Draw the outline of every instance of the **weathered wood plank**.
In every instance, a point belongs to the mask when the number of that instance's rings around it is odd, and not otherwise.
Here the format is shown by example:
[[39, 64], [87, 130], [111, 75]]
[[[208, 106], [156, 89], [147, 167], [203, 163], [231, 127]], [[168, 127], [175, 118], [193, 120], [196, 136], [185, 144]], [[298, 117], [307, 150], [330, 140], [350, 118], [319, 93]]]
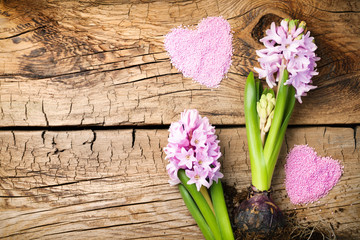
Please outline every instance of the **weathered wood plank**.
[[[201, 234], [185, 207], [176, 187], [170, 187], [167, 182], [168, 178], [165, 169], [166, 162], [161, 149], [166, 145], [168, 132], [164, 130], [124, 130], [40, 131], [0, 131], [0, 238], [21, 239], [59, 239], [68, 238], [81, 239], [108, 238], [131, 239], [149, 238], [154, 239], [201, 239]], [[285, 153], [295, 144], [308, 144], [316, 149], [319, 154], [331, 156], [340, 160], [344, 166], [344, 174], [330, 194], [316, 203], [297, 208], [299, 221], [313, 224], [321, 220], [327, 224], [331, 223], [337, 235], [355, 239], [360, 237], [359, 219], [360, 207], [359, 149], [360, 135], [359, 129], [314, 127], [289, 129], [284, 144], [273, 182], [275, 200], [284, 211], [291, 211], [295, 206], [290, 203], [285, 191], [283, 166]], [[247, 187], [250, 181], [250, 174], [245, 128], [218, 129], [223, 156], [222, 160], [226, 183], [241, 190]]]
[[[0, 9], [0, 126], [121, 125], [170, 124], [184, 108], [198, 108], [203, 115], [209, 116], [214, 124], [243, 124], [243, 93], [245, 76], [256, 63], [255, 49], [262, 47], [258, 40], [262, 35], [269, 22], [284, 17], [300, 18], [306, 21], [319, 46], [318, 53], [322, 59], [319, 63], [319, 76], [313, 79], [318, 87], [304, 99], [304, 104], [296, 107], [291, 124], [308, 124], [359, 123], [360, 109], [359, 87], [360, 41], [360, 20], [359, 5], [357, 1], [273, 1], [218, 1], [208, 0], [194, 1], [151, 2], [132, 1], [128, 3], [109, 1], [23, 1], [1, 1]], [[172, 67], [163, 46], [164, 35], [172, 28], [181, 24], [186, 25], [198, 23], [204, 17], [222, 15], [229, 20], [234, 32], [234, 49], [233, 64], [228, 75], [219, 88], [214, 90], [206, 89], [185, 78]]]

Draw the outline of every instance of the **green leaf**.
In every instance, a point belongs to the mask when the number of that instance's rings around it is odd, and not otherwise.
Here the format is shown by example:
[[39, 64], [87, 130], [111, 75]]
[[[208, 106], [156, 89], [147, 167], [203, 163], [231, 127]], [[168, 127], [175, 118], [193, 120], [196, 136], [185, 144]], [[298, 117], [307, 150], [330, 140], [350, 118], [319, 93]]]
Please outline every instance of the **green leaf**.
[[219, 178], [218, 183], [214, 182], [213, 183], [210, 189], [211, 196], [213, 203], [216, 218], [218, 226], [219, 226], [222, 237], [222, 239], [227, 240], [233, 240], [234, 238], [230, 221], [225, 201], [224, 196], [222, 185], [220, 180]]
[[180, 169], [178, 172], [178, 176], [180, 180], [184, 186], [188, 191], [194, 200], [203, 216], [205, 219], [212, 232], [213, 233], [216, 240], [221, 240], [221, 234], [217, 224], [215, 216], [202, 194], [198, 191], [195, 185], [196, 184], [186, 184], [189, 180], [189, 178], [187, 177], [184, 169]]
[[287, 102], [285, 110], [285, 118], [278, 133], [278, 136], [275, 145], [271, 154], [269, 158], [268, 165], [268, 173], [271, 180], [276, 164], [281, 148], [288, 124], [292, 114], [295, 104], [296, 99], [295, 98], [295, 88], [289, 85], [289, 89], [287, 98]]
[[[283, 70], [282, 78], [279, 83], [278, 87], [278, 91], [274, 111], [274, 115], [270, 129], [268, 134], [266, 140], [264, 147], [264, 155], [266, 160], [266, 164], [268, 168], [267, 176], [268, 178], [268, 187], [270, 188], [272, 172], [268, 170], [272, 169], [273, 162], [270, 158], [277, 142], [279, 131], [282, 125], [284, 117], [284, 112], [286, 107], [286, 103], [288, 94], [288, 86], [283, 84], [288, 78], [288, 73], [286, 69]], [[275, 162], [276, 165], [276, 159]]]
[[262, 86], [260, 80], [256, 79], [255, 82], [256, 92], [257, 96], [256, 97], [256, 101], [259, 101], [263, 92]]
[[246, 128], [247, 136], [251, 167], [252, 179], [252, 183], [255, 187], [261, 191], [268, 190], [269, 188], [267, 169], [260, 134], [260, 130], [258, 116], [256, 108], [257, 97], [258, 95], [258, 90], [256, 87], [254, 76], [251, 71], [246, 81], [245, 90], [245, 96], [244, 105]]
[[185, 187], [181, 184], [179, 184], [178, 187], [185, 204], [189, 210], [189, 211], [193, 217], [200, 229], [204, 236], [206, 240], [215, 240], [215, 239], [211, 230], [195, 203], [191, 196]]

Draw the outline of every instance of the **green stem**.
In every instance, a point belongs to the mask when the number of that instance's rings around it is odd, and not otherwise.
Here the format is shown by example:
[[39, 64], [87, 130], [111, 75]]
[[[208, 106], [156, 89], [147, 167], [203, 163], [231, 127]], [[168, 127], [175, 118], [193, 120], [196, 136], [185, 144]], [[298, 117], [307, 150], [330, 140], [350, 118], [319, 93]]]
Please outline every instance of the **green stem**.
[[246, 81], [245, 90], [245, 94], [244, 107], [246, 127], [247, 136], [251, 167], [252, 183], [255, 187], [261, 191], [268, 190], [270, 184], [268, 181], [268, 175], [267, 168], [264, 156], [263, 148], [260, 136], [260, 132], [259, 121], [256, 106], [258, 91], [259, 91], [256, 87], [254, 76], [251, 71]]
[[289, 86], [289, 90], [287, 100], [287, 105], [285, 111], [285, 118], [279, 131], [278, 134], [277, 140], [272, 152], [268, 160], [268, 173], [271, 180], [275, 168], [279, 153], [280, 153], [281, 148], [282, 144], [288, 124], [292, 114], [295, 104], [296, 99], [295, 98], [295, 88], [291, 86]]
[[234, 238], [230, 221], [225, 201], [224, 196], [222, 185], [220, 180], [219, 178], [218, 183], [214, 182], [213, 183], [210, 189], [211, 196], [213, 201], [215, 212], [217, 223], [220, 229], [222, 237], [223, 240], [233, 240]]
[[214, 208], [210, 197], [207, 189], [203, 186], [201, 186], [200, 191], [203, 196], [211, 209], [215, 215], [215, 213]]
[[[280, 74], [282, 77], [278, 85], [278, 89], [275, 107], [274, 111], [274, 115], [270, 129], [264, 146], [264, 155], [266, 159], [266, 164], [268, 168], [267, 175], [268, 179], [267, 184], [268, 182], [268, 188], [270, 188], [272, 174], [273, 168], [271, 172], [269, 166], [273, 164], [272, 162], [270, 165], [271, 157], [272, 153], [278, 140], [278, 136], [280, 128], [282, 125], [284, 117], [284, 113], [286, 106], [287, 99], [289, 86], [283, 84], [288, 78], [288, 73], [286, 69], [281, 69]], [[275, 162], [276, 165], [276, 159]]]
[[191, 214], [195, 220], [206, 240], [215, 240], [214, 236], [201, 213], [193, 200], [191, 196], [184, 186], [185, 185], [179, 184], [178, 186], [182, 197], [183, 198], [185, 203]]
[[186, 175], [184, 170], [180, 169], [178, 172], [178, 176], [180, 180], [185, 187], [191, 195], [210, 228], [216, 240], [221, 240], [221, 234], [219, 229], [217, 225], [215, 216], [202, 194], [198, 191], [195, 185], [196, 184], [188, 184], [186, 183], [190, 180], [189, 179]]

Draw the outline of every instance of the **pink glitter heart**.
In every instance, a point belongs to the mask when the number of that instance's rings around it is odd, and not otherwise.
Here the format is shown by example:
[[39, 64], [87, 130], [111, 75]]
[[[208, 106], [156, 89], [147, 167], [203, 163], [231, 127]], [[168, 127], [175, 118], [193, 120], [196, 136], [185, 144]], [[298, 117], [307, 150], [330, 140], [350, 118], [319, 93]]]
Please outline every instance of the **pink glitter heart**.
[[336, 184], [339, 180], [342, 174], [342, 167], [339, 162], [329, 157], [320, 157], [312, 148], [305, 145], [298, 145], [293, 148], [288, 155], [285, 167], [286, 178], [285, 181], [286, 189], [291, 202], [294, 204], [304, 204], [314, 202], [328, 194], [328, 193]]
[[218, 87], [222, 79], [229, 69], [231, 64], [232, 48], [232, 37], [230, 24], [223, 17], [208, 17], [199, 23], [196, 30], [190, 30], [181, 26], [173, 29], [166, 35], [165, 42], [165, 48], [169, 54], [173, 65], [186, 77], [190, 77], [199, 83], [209, 87]]

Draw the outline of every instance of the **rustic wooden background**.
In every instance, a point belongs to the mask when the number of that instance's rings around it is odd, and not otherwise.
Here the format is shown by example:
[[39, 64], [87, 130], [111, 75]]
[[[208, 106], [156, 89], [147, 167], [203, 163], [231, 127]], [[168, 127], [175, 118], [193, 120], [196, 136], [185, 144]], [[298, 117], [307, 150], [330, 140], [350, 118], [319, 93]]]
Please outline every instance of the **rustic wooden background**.
[[[322, 225], [340, 239], [360, 239], [360, 95], [360, 2], [356, 0], [294, 0], [290, 1], [252, 0], [141, 1], [89, 0], [38, 0], [6, 1], [2, 0], [0, 7], [0, 239], [104, 239], [202, 239], [201, 234], [188, 212], [176, 187], [168, 186], [162, 149], [167, 143], [168, 125], [179, 118], [179, 113], [188, 108], [196, 108], [215, 125], [221, 142], [223, 169], [226, 183], [240, 191], [248, 186], [251, 178], [244, 125], [243, 96], [245, 77], [256, 63], [255, 50], [263, 47], [259, 42], [270, 22], [289, 17], [305, 20], [319, 48], [317, 52], [321, 59], [318, 65], [319, 75], [313, 79], [318, 88], [305, 97], [302, 105], [297, 104], [286, 137], [273, 181], [275, 202], [286, 212], [296, 211], [298, 220], [303, 224]], [[192, 82], [172, 67], [163, 45], [164, 36], [170, 29], [179, 25], [195, 25], [204, 17], [223, 15], [230, 23], [234, 32], [234, 48], [233, 65], [218, 89], [211, 90]], [[339, 183], [326, 197], [315, 203], [300, 207], [290, 204], [284, 188], [284, 158], [293, 144], [307, 144], [315, 148], [319, 154], [333, 157], [340, 160], [344, 166], [344, 174]]]

